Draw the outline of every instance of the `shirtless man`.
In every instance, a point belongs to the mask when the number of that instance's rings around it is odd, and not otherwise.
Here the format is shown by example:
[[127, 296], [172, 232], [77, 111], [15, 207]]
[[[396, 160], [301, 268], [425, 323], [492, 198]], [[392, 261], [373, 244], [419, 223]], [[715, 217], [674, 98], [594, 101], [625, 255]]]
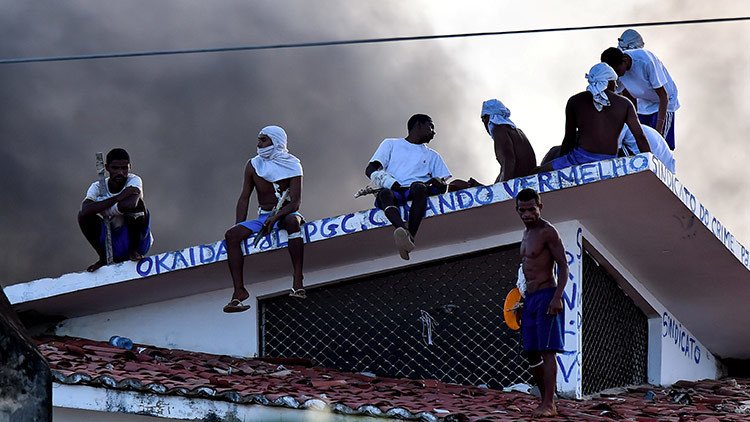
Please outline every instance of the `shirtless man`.
[[150, 214], [144, 203], [143, 192], [143, 183], [140, 177], [130, 172], [130, 156], [123, 148], [116, 148], [106, 153], [105, 168], [109, 175], [105, 180], [106, 192], [101, 188], [99, 181], [90, 185], [78, 216], [78, 222], [83, 234], [96, 251], [99, 257], [98, 261], [88, 267], [87, 271], [92, 272], [107, 264], [106, 251], [106, 224], [111, 224], [111, 237], [114, 262], [122, 262], [126, 260], [138, 260], [146, 254], [153, 242], [150, 226]]
[[[293, 284], [290, 297], [305, 298], [302, 273], [304, 244], [300, 229], [304, 219], [298, 211], [301, 202], [302, 182], [302, 167], [300, 161], [287, 151], [287, 135], [280, 126], [268, 126], [259, 131], [257, 147], [258, 155], [247, 162], [245, 169], [243, 187], [236, 208], [236, 224], [227, 231], [225, 235], [229, 267], [234, 286], [234, 290], [231, 300], [224, 308], [224, 312], [230, 313], [246, 311], [250, 306], [243, 303], [250, 295], [244, 285], [243, 271], [244, 257], [240, 246], [242, 241], [265, 228], [280, 227], [288, 232], [288, 249], [293, 267]], [[249, 200], [253, 190], [257, 190], [259, 218], [247, 220]], [[288, 191], [287, 198], [275, 215], [268, 217], [284, 191]]]
[[496, 159], [502, 168], [494, 183], [497, 183], [520, 177], [530, 176], [536, 166], [536, 160], [535, 153], [526, 135], [509, 119], [510, 111], [503, 103], [496, 99], [491, 99], [484, 102], [482, 107], [481, 118], [487, 132], [493, 140]]
[[[557, 413], [553, 398], [555, 394], [557, 367], [555, 354], [563, 352], [564, 343], [563, 334], [563, 294], [569, 275], [569, 270], [563, 245], [557, 230], [548, 222], [541, 218], [542, 202], [537, 192], [528, 188], [519, 192], [516, 198], [517, 211], [526, 228], [521, 245], [522, 269], [526, 284], [526, 292], [521, 318], [521, 327], [524, 351], [527, 355], [534, 379], [540, 390], [541, 396], [541, 405], [532, 413], [533, 417], [554, 417]], [[557, 264], [559, 283], [554, 279], [553, 264]]]
[[617, 76], [614, 70], [604, 62], [593, 66], [586, 76], [589, 83], [587, 90], [570, 97], [566, 106], [566, 115], [565, 134], [561, 148], [561, 156], [537, 168], [537, 172], [556, 170], [586, 163], [616, 158], [618, 149], [618, 136], [623, 126], [627, 125], [633, 134], [641, 152], [651, 152], [648, 143], [639, 123], [633, 104], [626, 98], [614, 92]]

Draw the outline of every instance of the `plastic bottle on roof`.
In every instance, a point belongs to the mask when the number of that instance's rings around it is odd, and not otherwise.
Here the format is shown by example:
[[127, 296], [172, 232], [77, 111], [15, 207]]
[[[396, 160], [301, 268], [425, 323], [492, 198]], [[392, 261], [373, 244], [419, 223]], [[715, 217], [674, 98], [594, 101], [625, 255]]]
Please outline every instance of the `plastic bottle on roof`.
[[115, 347], [127, 350], [131, 350], [133, 347], [133, 343], [131, 339], [125, 337], [117, 336], [112, 336], [109, 341], [109, 344]]

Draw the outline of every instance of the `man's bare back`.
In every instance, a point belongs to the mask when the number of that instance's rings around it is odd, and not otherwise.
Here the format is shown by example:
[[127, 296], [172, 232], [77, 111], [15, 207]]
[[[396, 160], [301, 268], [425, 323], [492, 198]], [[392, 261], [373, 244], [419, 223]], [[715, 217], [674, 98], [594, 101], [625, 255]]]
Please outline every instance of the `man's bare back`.
[[588, 152], [599, 154], [616, 155], [618, 147], [618, 136], [624, 125], [637, 124], [637, 116], [632, 104], [628, 99], [607, 89], [606, 93], [611, 105], [597, 111], [593, 103], [593, 97], [590, 92], [584, 91], [571, 97], [568, 102], [566, 109], [566, 132], [562, 150], [566, 152], [571, 150], [565, 147], [569, 145], [575, 146], [576, 141], [575, 136], [577, 128], [577, 144]]
[[501, 172], [496, 181], [496, 182], [505, 181], [519, 177], [524, 177], [530, 175], [533, 171], [537, 164], [534, 150], [525, 134], [521, 130], [508, 125], [494, 125], [492, 129], [492, 136], [495, 146], [495, 152], [496, 158], [501, 167]]

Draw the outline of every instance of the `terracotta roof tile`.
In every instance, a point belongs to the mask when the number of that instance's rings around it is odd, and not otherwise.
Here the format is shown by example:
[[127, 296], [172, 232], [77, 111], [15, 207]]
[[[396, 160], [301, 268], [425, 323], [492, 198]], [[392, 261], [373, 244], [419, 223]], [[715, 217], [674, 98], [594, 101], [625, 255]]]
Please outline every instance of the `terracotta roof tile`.
[[[538, 399], [526, 394], [444, 383], [437, 380], [415, 380], [378, 377], [363, 373], [353, 374], [315, 366], [307, 359], [248, 359], [139, 345], [132, 351], [117, 349], [103, 342], [67, 337], [37, 338], [39, 348], [49, 362], [55, 381], [64, 384], [79, 384], [105, 388], [158, 394], [196, 397], [240, 403], [288, 407], [298, 409], [325, 409], [344, 414], [406, 418], [431, 421], [483, 421], [526, 420], [538, 403]], [[750, 380], [726, 380], [681, 381], [668, 388], [644, 385], [584, 401], [558, 400], [559, 417], [544, 420], [612, 421], [623, 420], [646, 422], [657, 421], [750, 421]]]

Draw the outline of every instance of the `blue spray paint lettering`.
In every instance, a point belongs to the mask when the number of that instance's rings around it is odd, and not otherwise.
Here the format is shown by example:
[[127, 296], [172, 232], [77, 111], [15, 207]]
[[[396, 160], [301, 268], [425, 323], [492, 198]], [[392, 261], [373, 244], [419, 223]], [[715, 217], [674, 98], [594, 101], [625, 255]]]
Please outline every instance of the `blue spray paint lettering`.
[[[203, 264], [212, 262], [215, 255], [215, 253], [212, 245], [200, 245], [199, 248], [199, 252], [200, 262]], [[204, 251], [210, 251], [210, 255], [207, 257], [204, 253]]]
[[[455, 197], [454, 193], [451, 193], [447, 195], [442, 195], [438, 197], [438, 205], [441, 213], [446, 213], [445, 209], [449, 209], [451, 211], [456, 211]], [[450, 202], [447, 201], [450, 200]]]
[[597, 174], [595, 170], [598, 168], [596, 164], [585, 164], [580, 166], [580, 179], [582, 183], [589, 183], [593, 181], [597, 180]]
[[155, 261], [156, 273], [160, 275], [162, 268], [166, 272], [170, 271], [170, 267], [166, 265], [165, 261], [168, 255], [169, 254], [164, 254], [160, 255], [156, 255], [155, 257]]
[[[476, 190], [476, 202], [483, 205], [491, 203], [493, 199], [494, 195], [493, 191], [491, 187], [481, 187]], [[484, 195], [480, 194], [484, 191], [488, 192], [487, 193], [485, 201], [480, 198]]]
[[540, 193], [542, 193], [556, 189], [550, 183], [552, 176], [550, 173], [546, 172], [538, 174], [538, 181], [539, 189]]
[[[143, 277], [148, 276], [151, 271], [153, 267], [153, 262], [150, 257], [145, 257], [138, 261], [138, 263], [136, 269], [139, 275]], [[147, 269], [143, 270], [143, 264], [148, 264], [148, 265]]]
[[325, 238], [329, 238], [336, 235], [337, 233], [338, 224], [327, 224], [336, 219], [332, 218], [324, 218], [321, 223], [321, 235]]
[[180, 251], [175, 251], [174, 253], [174, 257], [172, 267], [171, 265], [171, 270], [175, 270], [178, 264], [178, 261], [182, 263], [185, 268], [189, 265], [187, 261]]
[[[467, 192], [462, 190], [457, 192], [456, 193], [457, 200], [459, 208], [464, 209], [468, 208], [474, 204], [474, 200], [472, 195], [471, 194]], [[463, 197], [464, 199], [465, 197], [468, 202], [469, 203], [465, 203]]]
[[341, 228], [344, 233], [348, 234], [356, 231], [356, 229], [348, 229], [347, 227], [347, 223], [350, 219], [354, 217], [353, 213], [344, 216], [341, 223]]

